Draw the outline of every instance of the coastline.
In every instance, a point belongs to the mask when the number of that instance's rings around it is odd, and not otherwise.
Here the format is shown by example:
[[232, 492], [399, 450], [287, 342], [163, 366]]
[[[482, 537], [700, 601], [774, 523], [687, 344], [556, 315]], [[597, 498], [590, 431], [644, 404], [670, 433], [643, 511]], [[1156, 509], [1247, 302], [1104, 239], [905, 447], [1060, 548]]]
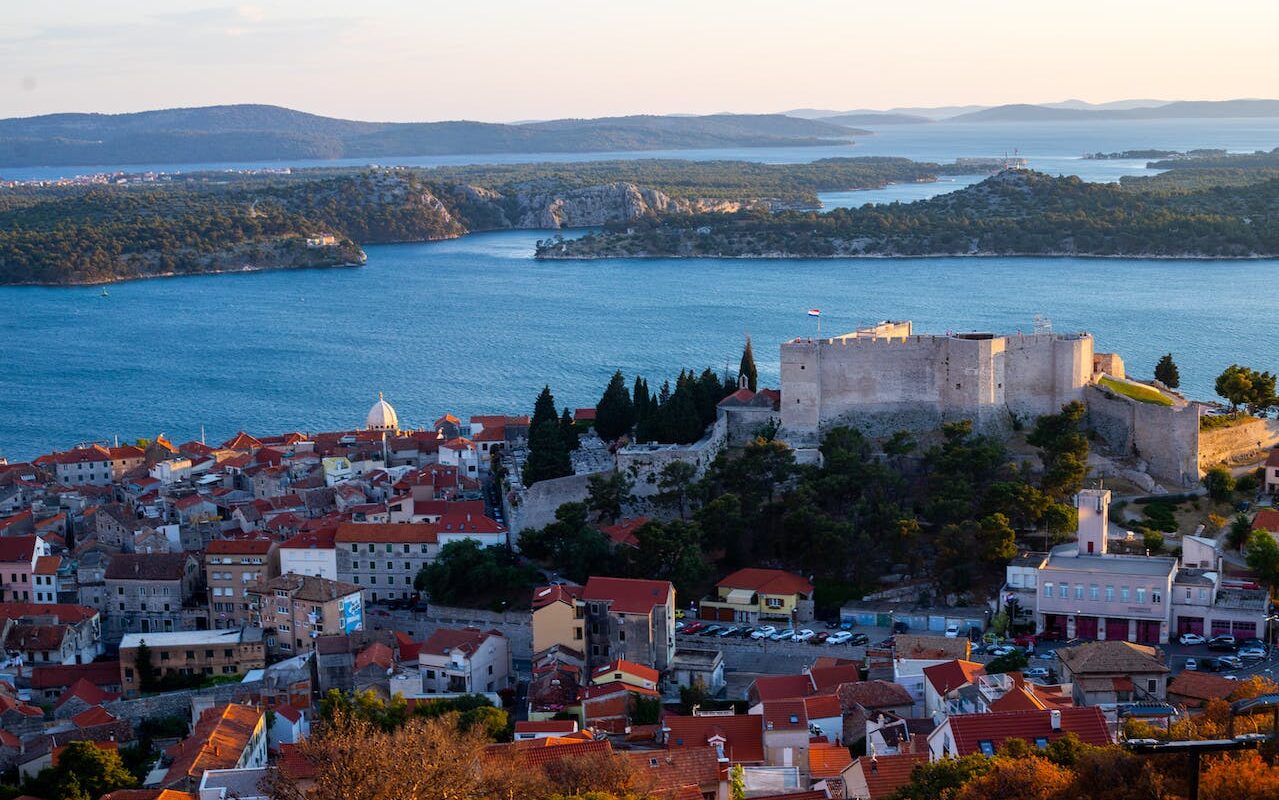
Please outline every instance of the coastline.
[[1279, 261], [1279, 253], [1271, 255], [1223, 256], [1186, 254], [1176, 255], [1148, 254], [1099, 254], [1056, 252], [1043, 253], [1029, 252], [1006, 253], [989, 252], [965, 253], [798, 255], [775, 254], [725, 255], [721, 254], [689, 255], [661, 254], [607, 255], [534, 255], [536, 261], [580, 261], [629, 259], [718, 260], [738, 260], [749, 261], [758, 260], [781, 261], [824, 260], [893, 260], [963, 258], [982, 259], [991, 258], [1056, 259], [1074, 258], [1103, 260], [1182, 261]]
[[190, 272], [172, 272], [103, 279], [68, 282], [30, 282], [0, 283], [0, 288], [78, 288], [109, 285], [155, 279], [194, 277], [210, 275], [243, 274], [278, 271], [323, 270], [338, 268], [352, 268], [365, 266], [361, 261], [326, 265], [244, 267], [236, 269], [224, 269]]

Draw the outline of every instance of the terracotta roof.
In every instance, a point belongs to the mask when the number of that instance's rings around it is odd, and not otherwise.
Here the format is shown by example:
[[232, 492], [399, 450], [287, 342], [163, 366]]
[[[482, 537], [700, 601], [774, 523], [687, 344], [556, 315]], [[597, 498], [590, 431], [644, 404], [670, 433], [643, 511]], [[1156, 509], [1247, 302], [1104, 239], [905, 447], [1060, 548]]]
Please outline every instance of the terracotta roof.
[[150, 580], [163, 581], [180, 580], [185, 576], [189, 553], [149, 553], [117, 554], [112, 557], [105, 571], [105, 578], [109, 580]]
[[923, 674], [939, 695], [944, 696], [950, 692], [974, 682], [978, 676], [985, 674], [985, 666], [979, 663], [960, 659], [956, 659], [945, 663], [927, 667], [922, 670]]
[[376, 665], [384, 670], [392, 668], [394, 661], [394, 655], [390, 647], [380, 642], [374, 642], [356, 655], [354, 662], [354, 670], [359, 671], [371, 665]]
[[1084, 677], [1091, 673], [1166, 673], [1170, 671], [1164, 660], [1162, 651], [1155, 647], [1115, 640], [1085, 642], [1080, 645], [1058, 649], [1057, 654], [1061, 663], [1068, 668], [1071, 674]]
[[[1033, 743], [1038, 737], [1052, 741], [1072, 732], [1087, 745], [1103, 746], [1111, 743], [1106, 722], [1099, 708], [1092, 707], [1062, 709], [953, 715], [948, 720], [956, 754], [962, 757], [981, 752], [980, 742], [988, 742], [996, 751], [1007, 739], [1021, 739]], [[1060, 714], [1060, 730], [1052, 730], [1051, 719], [1052, 714]]]
[[490, 745], [485, 751], [491, 755], [513, 754], [521, 765], [531, 767], [542, 767], [565, 758], [576, 758], [595, 755], [607, 755], [612, 753], [611, 744], [606, 740], [597, 740], [585, 741], [575, 738], [571, 739], [563, 737], [547, 737], [539, 739], [527, 740], [501, 745]]
[[496, 630], [482, 631], [477, 628], [470, 627], [462, 629], [438, 628], [421, 645], [419, 652], [434, 655], [447, 655], [456, 650], [460, 650], [467, 655], [473, 653], [491, 636], [502, 637], [502, 633]]
[[813, 693], [812, 683], [809, 676], [802, 675], [793, 675], [762, 676], [755, 679], [753, 684], [754, 690], [753, 695], [761, 701], [779, 700], [793, 698], [803, 698]]
[[518, 735], [522, 733], [529, 734], [565, 734], [577, 732], [577, 723], [573, 720], [556, 720], [534, 721], [524, 720], [515, 722], [514, 732]]
[[809, 677], [815, 693], [828, 693], [833, 692], [840, 686], [846, 683], [855, 683], [861, 680], [860, 668], [855, 664], [845, 664], [847, 665], [812, 667], [809, 671]]
[[251, 585], [249, 591], [256, 594], [271, 595], [278, 591], [286, 591], [293, 599], [319, 603], [327, 602], [361, 592], [360, 586], [317, 576], [287, 573], [277, 577]]
[[171, 789], [126, 789], [115, 791], [102, 796], [99, 800], [197, 800], [196, 795]]
[[418, 655], [422, 644], [413, 640], [409, 634], [399, 631], [394, 631], [394, 637], [396, 641], [400, 661], [417, 661]]
[[614, 544], [633, 547], [638, 547], [638, 541], [635, 535], [636, 530], [649, 522], [650, 518], [645, 515], [621, 520], [615, 524], [600, 527], [599, 531], [609, 538]]
[[594, 406], [589, 408], [577, 408], [573, 413], [573, 419], [581, 421], [594, 421], [596, 418], [597, 410]]
[[1188, 670], [1180, 673], [1171, 680], [1167, 687], [1167, 694], [1184, 700], [1185, 706], [1198, 707], [1204, 705], [1207, 700], [1216, 698], [1225, 699], [1238, 688], [1238, 683], [1219, 676]]
[[335, 541], [342, 543], [421, 543], [433, 544], [438, 541], [437, 526], [429, 523], [343, 523], [337, 528]]
[[10, 711], [15, 711], [23, 716], [32, 717], [43, 717], [44, 713], [41, 709], [23, 702], [7, 694], [0, 693], [0, 714]]
[[205, 552], [210, 555], [267, 555], [274, 544], [274, 540], [262, 538], [255, 538], [251, 539], [223, 539], [210, 541]]
[[620, 681], [612, 681], [587, 687], [581, 695], [587, 699], [597, 699], [622, 692], [638, 694], [656, 698], [660, 697], [660, 693], [654, 689], [644, 687], [624, 682]]
[[683, 716], [667, 715], [661, 722], [668, 731], [666, 737], [667, 747], [674, 749], [688, 747], [701, 748], [712, 743], [712, 739], [724, 739], [724, 755], [731, 763], [760, 763], [764, 762], [763, 737], [763, 716], [748, 714], [727, 716]]
[[235, 437], [223, 443], [223, 448], [233, 450], [250, 450], [262, 447], [262, 442], [254, 437], [240, 430]]
[[806, 714], [810, 720], [825, 718], [842, 717], [842, 708], [838, 696], [833, 694], [811, 696], [804, 699]]
[[878, 680], [842, 684], [837, 691], [842, 706], [846, 711], [855, 705], [870, 710], [881, 709], [899, 706], [913, 706], [913, 699], [905, 688], [899, 684]]
[[115, 722], [117, 718], [112, 715], [99, 705], [96, 705], [75, 715], [71, 719], [73, 724], [80, 728], [86, 728]]
[[68, 624], [75, 624], [90, 619], [99, 614], [97, 609], [87, 606], [63, 603], [41, 604], [26, 602], [7, 602], [0, 604], [0, 619], [8, 618], [19, 619], [53, 616], [59, 623]]
[[700, 787], [718, 787], [720, 774], [717, 752], [713, 747], [691, 747], [684, 748], [626, 752], [625, 756], [631, 761], [641, 785], [648, 787], [654, 792], [663, 792], [680, 789], [687, 786], [698, 787], [697, 798], [702, 797]]
[[615, 613], [640, 614], [650, 614], [655, 605], [663, 605], [673, 593], [672, 584], [668, 581], [603, 577], [591, 576], [584, 588], [583, 599], [590, 601], [611, 601], [611, 611]]
[[24, 652], [55, 651], [60, 650], [67, 637], [71, 635], [71, 627], [61, 624], [41, 624], [19, 623], [11, 626], [4, 641], [5, 646], [10, 649]]
[[281, 743], [279, 749], [278, 765], [282, 772], [292, 778], [299, 780], [314, 777], [318, 771], [315, 764], [304, 756], [297, 744]]
[[486, 515], [467, 512], [456, 513], [452, 512], [442, 515], [436, 523], [437, 534], [460, 533], [501, 533], [507, 531], [505, 527]]
[[597, 678], [620, 672], [631, 675], [655, 684], [659, 681], [660, 675], [658, 671], [650, 667], [631, 661], [623, 659], [617, 659], [612, 662], [595, 670], [592, 677]]
[[743, 568], [727, 576], [716, 585], [720, 588], [739, 589], [747, 589], [760, 593], [777, 595], [804, 594], [811, 594], [813, 590], [812, 584], [801, 576], [781, 570], [756, 568]]
[[36, 560], [34, 574], [41, 575], [56, 575], [57, 572], [62, 562], [61, 556], [39, 556]]
[[[1271, 509], [1260, 509], [1256, 513], [1253, 519], [1252, 524], [1253, 529], [1259, 529], [1268, 531], [1274, 533], [1279, 533], [1279, 510]], [[1279, 453], [1279, 448], [1272, 453], [1271, 458], [1275, 458], [1275, 453]], [[1268, 465], [1271, 466], [1279, 466], [1279, 465]]]
[[[120, 695], [105, 691], [86, 678], [80, 677], [73, 682], [57, 700], [54, 707], [59, 708], [72, 698], [77, 698], [90, 706], [98, 706], [103, 703], [118, 699]], [[119, 680], [117, 672], [116, 680]]]
[[533, 593], [532, 608], [535, 610], [556, 602], [563, 602], [572, 606], [575, 600], [581, 598], [584, 590], [582, 586], [557, 584], [535, 588]]
[[33, 535], [13, 536], [0, 537], [0, 562], [9, 563], [31, 563], [35, 554], [38, 537]]
[[928, 762], [928, 753], [909, 753], [904, 754], [870, 757], [861, 756], [853, 761], [859, 765], [867, 783], [870, 800], [878, 800], [887, 797], [910, 782], [912, 770], [917, 766]]
[[62, 665], [38, 665], [33, 667], [31, 673], [31, 688], [42, 689], [70, 686], [82, 678], [99, 687], [120, 685], [120, 666], [118, 661], [105, 661], [86, 664]]
[[1024, 683], [1019, 673], [1008, 673], [1015, 676], [1016, 685], [1002, 696], [990, 704], [989, 711], [998, 712], [1040, 710], [1073, 706], [1073, 700], [1058, 692], [1054, 693], [1033, 684]]
[[810, 775], [814, 781], [839, 776], [853, 760], [851, 753], [847, 747], [826, 742], [811, 742], [809, 746], [809, 759]]
[[246, 748], [263, 714], [261, 710], [241, 704], [229, 704], [205, 710], [190, 736], [170, 748], [168, 752], [173, 761], [164, 780], [168, 785], [186, 778], [197, 779], [207, 770], [233, 768]]
[[803, 700], [776, 700], [763, 703], [762, 713], [766, 730], [780, 731], [785, 730], [808, 730], [808, 721], [805, 706]]
[[318, 530], [301, 532], [291, 537], [280, 544], [280, 548], [293, 549], [334, 549], [337, 529], [333, 528], [324, 528]]
[[290, 705], [279, 705], [272, 709], [279, 716], [283, 717], [291, 723], [296, 723], [302, 719], [303, 715], [301, 710]]

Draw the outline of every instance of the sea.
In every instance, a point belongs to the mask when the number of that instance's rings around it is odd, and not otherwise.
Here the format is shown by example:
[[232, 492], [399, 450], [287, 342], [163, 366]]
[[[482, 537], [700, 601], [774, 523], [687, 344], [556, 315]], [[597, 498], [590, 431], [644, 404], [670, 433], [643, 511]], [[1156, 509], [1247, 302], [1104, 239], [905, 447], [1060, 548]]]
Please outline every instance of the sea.
[[[911, 319], [919, 332], [973, 331], [1030, 332], [1037, 322], [1063, 332], [1090, 331], [1099, 350], [1121, 353], [1131, 374], [1148, 377], [1161, 354], [1172, 352], [1189, 396], [1210, 400], [1216, 375], [1232, 362], [1279, 370], [1279, 261], [1146, 260], [1058, 258], [835, 259], [831, 260], [633, 259], [537, 262], [533, 245], [549, 231], [508, 231], [432, 243], [370, 246], [365, 267], [227, 274], [146, 280], [89, 288], [0, 287], [0, 454], [15, 462], [91, 440], [108, 443], [158, 435], [220, 443], [242, 429], [256, 434], [358, 427], [380, 391], [397, 408], [402, 426], [430, 426], [441, 414], [528, 413], [539, 390], [548, 384], [562, 407], [593, 407], [613, 370], [644, 375], [654, 387], [686, 368], [735, 369], [746, 336], [752, 338], [762, 383], [778, 384], [780, 342], [801, 335], [838, 334], [881, 319]], [[887, 127], [846, 147], [786, 148], [384, 159], [382, 163], [416, 165], [614, 158], [738, 159], [784, 164], [840, 155], [893, 155], [932, 161], [1017, 154], [1037, 170], [1103, 181], [1150, 173], [1143, 161], [1085, 160], [1082, 153], [1143, 148], [1269, 150], [1279, 145], [1279, 119], [998, 123], [946, 123]], [[824, 195], [825, 207], [911, 201], [954, 190], [980, 178], [962, 175], [948, 180]], [[116, 165], [0, 171], [4, 178], [48, 178], [93, 172], [285, 166], [285, 164]], [[330, 165], [334, 162], [286, 162], [290, 166]]]

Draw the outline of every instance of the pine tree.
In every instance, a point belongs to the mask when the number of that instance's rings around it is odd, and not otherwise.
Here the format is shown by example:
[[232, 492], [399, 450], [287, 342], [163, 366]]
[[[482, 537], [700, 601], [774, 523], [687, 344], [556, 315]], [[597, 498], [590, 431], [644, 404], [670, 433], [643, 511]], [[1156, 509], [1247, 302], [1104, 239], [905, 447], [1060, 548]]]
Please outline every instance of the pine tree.
[[1154, 373], [1155, 378], [1169, 388], [1174, 389], [1178, 388], [1180, 383], [1179, 378], [1179, 371], [1177, 366], [1173, 360], [1171, 353], [1162, 356], [1155, 368]]
[[612, 377], [596, 407], [595, 429], [599, 436], [606, 441], [611, 441], [629, 433], [636, 422], [636, 411], [635, 404], [627, 391], [624, 376], [618, 370]]
[[571, 462], [560, 415], [556, 411], [554, 398], [547, 385], [537, 398], [529, 432], [528, 457], [523, 469], [523, 483], [529, 487], [538, 481], [572, 475]]
[[539, 395], [535, 402], [534, 412], [530, 422], [530, 429], [539, 423], [549, 420], [557, 420], [559, 415], [556, 409], [556, 405], [554, 397], [548, 385], [547, 384]]
[[744, 377], [746, 381], [746, 387], [753, 392], [757, 391], [757, 371], [753, 355], [752, 341], [748, 335], [746, 341], [739, 368], [739, 381]]

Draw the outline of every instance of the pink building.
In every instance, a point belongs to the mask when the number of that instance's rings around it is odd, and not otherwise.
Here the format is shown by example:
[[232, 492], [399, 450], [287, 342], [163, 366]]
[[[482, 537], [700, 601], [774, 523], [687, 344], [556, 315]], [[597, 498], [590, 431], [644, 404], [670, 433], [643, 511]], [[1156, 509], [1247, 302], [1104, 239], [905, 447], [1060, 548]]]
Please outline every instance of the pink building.
[[35, 596], [35, 585], [34, 578], [37, 562], [40, 557], [49, 555], [48, 546], [40, 536], [20, 536], [0, 537], [0, 602], [31, 602]]

